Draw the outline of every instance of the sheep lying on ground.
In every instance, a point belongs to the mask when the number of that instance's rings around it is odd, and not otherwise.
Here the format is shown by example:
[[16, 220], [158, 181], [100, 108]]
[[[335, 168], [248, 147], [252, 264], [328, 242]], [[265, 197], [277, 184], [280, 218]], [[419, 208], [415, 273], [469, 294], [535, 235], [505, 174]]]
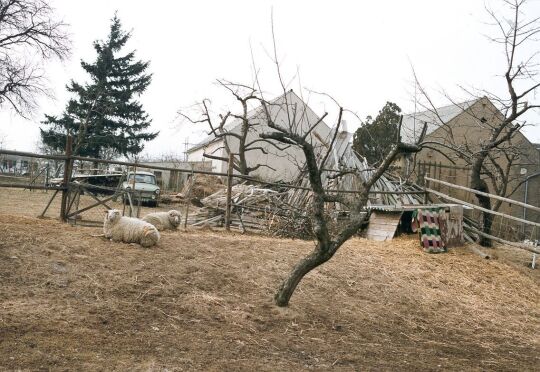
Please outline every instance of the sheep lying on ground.
[[181, 221], [181, 213], [176, 210], [171, 210], [167, 212], [159, 212], [151, 213], [145, 216], [143, 220], [153, 225], [160, 231], [169, 229], [170, 230], [175, 230], [180, 225]]
[[157, 229], [151, 224], [139, 219], [122, 216], [119, 210], [112, 209], [108, 211], [104, 221], [104, 226], [103, 228], [105, 237], [110, 239], [116, 242], [137, 243], [144, 247], [150, 247], [156, 244], [160, 240], [160, 235]]

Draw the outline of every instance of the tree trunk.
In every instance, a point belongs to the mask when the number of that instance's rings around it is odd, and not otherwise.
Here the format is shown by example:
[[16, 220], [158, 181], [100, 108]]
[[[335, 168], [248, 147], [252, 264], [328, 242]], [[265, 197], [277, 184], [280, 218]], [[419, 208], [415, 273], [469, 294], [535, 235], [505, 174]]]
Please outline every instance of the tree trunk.
[[[493, 220], [493, 216], [489, 213], [486, 212], [482, 212], [482, 231], [486, 234], [491, 235], [491, 228]], [[476, 195], [479, 205], [484, 208], [491, 210], [491, 202], [489, 197], [484, 196], [480, 195]], [[484, 247], [491, 247], [492, 245], [491, 239], [484, 236], [482, 236], [479, 243]], [[483, 190], [478, 190], [481, 191]]]
[[325, 254], [329, 249], [321, 249], [321, 243], [318, 244], [314, 251], [306, 257], [301, 260], [293, 269], [288, 276], [283, 282], [279, 288], [274, 298], [277, 306], [284, 307], [288, 306], [290, 300], [297, 286], [306, 274], [327, 261], [332, 257]]
[[[481, 171], [483, 162], [486, 156], [482, 153], [474, 160], [471, 175], [471, 188], [485, 193], [489, 193], [489, 189], [486, 182], [481, 179]], [[490, 213], [482, 212], [482, 231], [486, 234], [491, 235], [491, 229], [493, 217]], [[475, 194], [476, 197], [480, 206], [491, 211], [491, 202], [490, 198], [482, 195]], [[491, 239], [484, 236], [480, 237], [480, 245], [486, 247], [491, 247], [492, 245]]]
[[247, 176], [249, 175], [246, 157], [245, 156], [245, 150], [242, 148], [240, 148], [239, 151], [239, 166], [240, 170], [239, 170], [242, 175], [246, 175]]

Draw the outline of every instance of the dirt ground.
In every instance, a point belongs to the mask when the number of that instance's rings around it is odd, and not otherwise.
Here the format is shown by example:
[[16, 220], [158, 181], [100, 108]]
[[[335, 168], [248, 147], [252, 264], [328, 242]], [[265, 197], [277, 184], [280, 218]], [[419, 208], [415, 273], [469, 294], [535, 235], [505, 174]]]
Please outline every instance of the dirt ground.
[[398, 238], [389, 243], [352, 239], [326, 264], [306, 277], [293, 297], [289, 308], [277, 308], [271, 301], [276, 288], [295, 262], [313, 247], [314, 243], [203, 230], [164, 232], [158, 246], [147, 250], [135, 245], [113, 243], [91, 235], [100, 233], [100, 229], [62, 224], [56, 220], [34, 218], [43, 208], [42, 201], [27, 191], [0, 191], [0, 369], [105, 370], [359, 370], [538, 370], [540, 366], [540, 270], [531, 270], [525, 266], [531, 255], [502, 248], [494, 249], [496, 259], [484, 260], [464, 247], [453, 249], [447, 254], [431, 255], [422, 252], [413, 237]]
[[[0, 196], [2, 199], [0, 206], [0, 213], [13, 213], [20, 215], [32, 217], [36, 217], [42, 213], [49, 200], [53, 197], [54, 192], [50, 190], [46, 192], [41, 190], [28, 190], [0, 187]], [[100, 206], [81, 213], [82, 219], [88, 221], [103, 221], [105, 208], [106, 207]], [[150, 212], [163, 211], [167, 211], [175, 208], [180, 209], [184, 206], [180, 204], [161, 204], [156, 208], [146, 205], [141, 205], [140, 217]], [[44, 217], [58, 218], [60, 214], [61, 193], [58, 193], [52, 202]], [[97, 202], [88, 195], [82, 195], [77, 209], [82, 209]], [[124, 207], [120, 199], [116, 201], [107, 201], [106, 203], [112, 208], [118, 209], [122, 211]], [[99, 196], [100, 200], [107, 196]], [[74, 203], [72, 212], [76, 206]], [[126, 216], [128, 210], [126, 206]]]

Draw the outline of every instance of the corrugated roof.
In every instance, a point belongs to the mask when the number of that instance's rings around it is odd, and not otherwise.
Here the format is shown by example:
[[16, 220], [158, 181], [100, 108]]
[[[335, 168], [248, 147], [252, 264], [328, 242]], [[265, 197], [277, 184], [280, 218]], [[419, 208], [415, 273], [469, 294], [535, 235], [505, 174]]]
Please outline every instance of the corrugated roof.
[[449, 105], [425, 111], [404, 115], [401, 128], [402, 141], [406, 143], [415, 143], [418, 139], [425, 123], [427, 123], [427, 130], [426, 135], [432, 133], [443, 124], [447, 123], [458, 115], [473, 105], [477, 100], [477, 99], [461, 103]]
[[473, 209], [471, 208], [460, 204], [442, 203], [437, 204], [408, 204], [398, 205], [400, 204], [392, 205], [385, 205], [381, 204], [373, 205], [367, 205], [365, 208], [369, 210], [374, 210], [390, 212], [394, 212], [413, 211], [420, 208], [448, 208], [454, 206], [461, 206], [465, 209]]

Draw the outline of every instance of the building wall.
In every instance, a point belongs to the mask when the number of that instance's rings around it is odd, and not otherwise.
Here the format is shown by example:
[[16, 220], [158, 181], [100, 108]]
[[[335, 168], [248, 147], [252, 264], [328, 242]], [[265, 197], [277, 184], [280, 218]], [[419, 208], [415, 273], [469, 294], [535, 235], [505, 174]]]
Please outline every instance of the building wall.
[[216, 172], [222, 173], [227, 171], [226, 164], [220, 160], [210, 159], [203, 156], [205, 154], [211, 154], [217, 156], [223, 157], [227, 157], [226, 152], [223, 146], [223, 141], [216, 141], [204, 147], [193, 150], [187, 151], [188, 159], [187, 157], [188, 162], [210, 162], [211, 166], [211, 171]]
[[170, 162], [145, 162], [138, 170], [153, 172], [156, 177], [158, 184], [162, 190], [174, 192], [179, 192], [183, 187], [185, 182], [190, 174], [189, 172], [183, 172], [171, 170], [158, 170], [150, 168], [152, 165], [162, 167], [177, 168], [180, 170], [188, 170], [190, 169], [206, 171], [211, 171], [211, 162], [207, 161], [183, 162], [185, 161], [174, 161]]
[[[254, 167], [259, 164], [264, 164], [249, 175], [269, 181], [292, 181], [299, 175], [299, 170], [306, 161], [302, 151], [297, 146], [289, 146], [285, 149], [281, 150], [272, 145], [271, 142], [259, 142], [255, 145], [263, 149], [246, 152], [247, 167]], [[286, 96], [275, 101], [269, 107], [270, 115], [273, 122], [288, 129], [291, 125], [291, 118], [295, 118], [293, 130], [297, 133], [304, 133], [320, 119], [294, 92], [289, 92]], [[246, 143], [259, 139], [259, 134], [273, 132], [266, 124], [266, 115], [259, 111], [250, 121], [250, 129], [248, 133]], [[321, 121], [308, 137], [314, 145], [317, 152], [322, 152], [325, 148], [321, 141], [330, 142], [331, 129]], [[188, 153], [188, 160], [198, 160], [203, 157], [203, 152], [210, 153], [224, 146], [221, 140], [211, 144], [205, 149], [198, 149]], [[228, 143], [233, 152], [238, 152], [239, 139], [228, 135]], [[212, 161], [214, 171], [227, 172], [226, 162]], [[233, 132], [241, 134], [241, 127], [236, 127]], [[287, 147], [279, 143], [273, 142], [281, 148]], [[226, 157], [226, 152], [222, 149], [221, 156]]]
[[4, 173], [18, 175], [31, 175], [35, 173], [42, 165], [43, 161], [40, 159], [33, 158], [15, 155], [10, 155], [0, 154], [0, 173]]
[[[426, 140], [455, 144], [463, 146], [467, 145], [472, 152], [478, 149], [481, 142], [488, 139], [491, 133], [490, 127], [486, 124], [500, 122], [502, 117], [499, 111], [486, 99], [482, 99], [473, 105], [469, 110], [457, 116], [442, 127], [426, 136]], [[440, 146], [434, 146], [440, 150], [425, 149], [416, 155], [415, 164], [412, 157], [408, 158], [401, 158], [398, 164], [404, 174], [408, 170], [413, 180], [422, 185], [424, 175], [459, 185], [470, 187], [471, 171], [464, 160], [457, 158], [451, 150]], [[520, 151], [520, 157], [511, 168], [512, 180], [509, 184], [509, 190], [515, 189], [527, 177], [540, 171], [540, 153], [530, 141], [519, 131], [511, 140], [512, 145]], [[539, 234], [535, 231], [531, 231], [528, 227], [524, 230], [522, 224], [510, 222], [507, 218], [503, 220], [495, 219], [493, 228], [495, 233], [506, 231], [507, 236], [516, 230], [521, 239], [528, 234]], [[540, 176], [530, 179], [527, 189], [527, 203], [540, 207]], [[446, 186], [430, 184], [430, 187], [462, 200], [476, 204], [476, 197], [471, 193], [464, 191], [456, 190]], [[523, 208], [511, 203], [503, 202], [499, 211], [518, 217], [523, 217]], [[523, 183], [509, 198], [523, 202], [525, 198], [525, 187]], [[540, 221], [540, 214], [532, 211], [526, 211], [527, 220]], [[505, 168], [509, 162], [502, 155], [496, 161], [501, 167]], [[494, 186], [488, 177], [484, 176], [491, 193], [496, 193]], [[482, 117], [488, 122], [483, 124]], [[451, 162], [448, 157], [452, 158], [455, 163]], [[473, 218], [480, 213], [475, 212]]]

